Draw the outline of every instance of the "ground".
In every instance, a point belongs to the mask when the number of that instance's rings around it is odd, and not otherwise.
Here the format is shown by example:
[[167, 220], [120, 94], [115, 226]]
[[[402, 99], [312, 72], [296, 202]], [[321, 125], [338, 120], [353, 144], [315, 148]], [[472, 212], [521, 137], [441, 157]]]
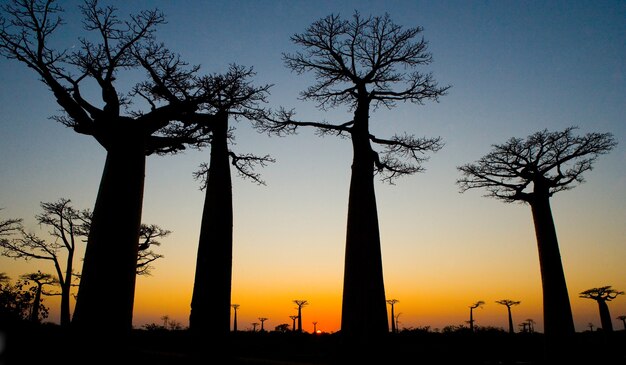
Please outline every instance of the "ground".
[[[372, 364], [431, 364], [438, 365], [459, 364], [463, 365], [516, 364], [543, 365], [544, 336], [540, 333], [517, 333], [512, 335], [498, 329], [485, 329], [472, 333], [466, 330], [459, 330], [442, 333], [421, 330], [403, 331], [397, 334], [390, 334], [365, 343], [349, 344], [338, 334], [323, 334], [264, 332], [242, 332], [232, 333], [222, 340], [194, 336], [186, 330], [171, 331], [163, 330], [135, 330], [124, 338], [107, 336], [101, 331], [93, 331], [91, 335], [77, 338], [56, 325], [26, 325], [3, 327], [0, 337], [0, 365], [53, 363], [58, 364], [84, 364], [118, 362], [125, 364], [142, 363], [152, 365], [170, 364], [281, 365], [329, 365], [365, 363]], [[595, 364], [599, 357], [605, 363], [626, 364], [626, 357], [623, 350], [626, 343], [626, 331], [622, 330], [608, 334], [600, 332], [589, 332], [577, 333], [571, 350], [578, 363]]]

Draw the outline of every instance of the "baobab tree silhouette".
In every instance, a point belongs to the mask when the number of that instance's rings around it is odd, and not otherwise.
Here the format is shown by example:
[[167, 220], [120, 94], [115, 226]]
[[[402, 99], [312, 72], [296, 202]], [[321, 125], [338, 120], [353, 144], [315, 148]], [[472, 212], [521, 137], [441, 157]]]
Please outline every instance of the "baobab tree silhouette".
[[[155, 29], [166, 21], [164, 15], [158, 10], [141, 11], [125, 20], [119, 18], [114, 7], [99, 7], [97, 0], [87, 0], [81, 7], [84, 31], [96, 35], [88, 40], [84, 34], [73, 49], [53, 49], [54, 37], [64, 23], [60, 16], [63, 9], [53, 1], [35, 0], [15, 0], [3, 4], [0, 31], [0, 53], [5, 57], [22, 63], [37, 74], [54, 95], [64, 114], [52, 118], [80, 134], [91, 136], [106, 150], [106, 159], [93, 211], [93, 218], [85, 252], [80, 284], [71, 327], [84, 331], [108, 332], [114, 340], [130, 332], [132, 325], [139, 229], [141, 222], [146, 161], [147, 155], [175, 153], [205, 137], [202, 130], [184, 123], [205, 100], [195, 75], [199, 67], [188, 68], [186, 63], [155, 39]], [[141, 82], [129, 90], [123, 90], [126, 84], [118, 80], [131, 80], [144, 72], [149, 83], [159, 85], [157, 89], [147, 90]], [[116, 294], [102, 301], [102, 289], [114, 285]], [[172, 98], [166, 99], [161, 97], [166, 88]], [[102, 321], [102, 313], [107, 313], [107, 322]], [[90, 92], [94, 85], [101, 92]]]
[[205, 162], [193, 176], [202, 181], [201, 189], [206, 191], [202, 214], [189, 322], [191, 331], [220, 336], [226, 335], [230, 329], [230, 314], [232, 275], [233, 229], [233, 212], [232, 181], [230, 168], [232, 164], [240, 175], [263, 185], [258, 173], [253, 172], [255, 165], [265, 166], [267, 162], [275, 162], [270, 156], [258, 157], [250, 154], [240, 155], [234, 153], [229, 145], [233, 139], [234, 128], [229, 124], [234, 120], [260, 120], [265, 113], [260, 104], [265, 103], [271, 85], [253, 86], [249, 80], [255, 75], [252, 69], [232, 64], [226, 73], [202, 77], [199, 81], [207, 97], [202, 106], [204, 113], [195, 113], [196, 122], [210, 132], [210, 160], [208, 166]]
[[480, 300], [469, 306], [470, 310], [470, 318], [468, 322], [470, 327], [470, 331], [473, 332], [474, 332], [474, 325], [473, 310], [477, 308], [482, 308], [482, 304], [483, 305], [486, 303], [484, 301]]
[[391, 332], [393, 333], [397, 333], [396, 324], [396, 319], [394, 311], [394, 305], [400, 301], [396, 299], [388, 299], [387, 302], [390, 306], [391, 310]]
[[513, 321], [511, 311], [511, 306], [519, 305], [522, 301], [515, 301], [507, 299], [502, 299], [504, 300], [499, 300], [495, 302], [502, 305], [507, 306], [508, 318], [509, 333], [514, 333]]
[[302, 326], [302, 308], [307, 305], [309, 304], [307, 300], [293, 300], [293, 302], [297, 305], [298, 315], [298, 332], [302, 333], [301, 332], [303, 331]]
[[[350, 138], [354, 150], [349, 191], [341, 322], [341, 336], [348, 341], [366, 340], [386, 334], [389, 330], [385, 297], [379, 227], [374, 182], [376, 173], [385, 181], [391, 183], [395, 178], [423, 171], [422, 163], [427, 160], [426, 153], [437, 151], [442, 147], [441, 138], [417, 138], [409, 134], [396, 135], [389, 139], [377, 138], [370, 130], [370, 110], [380, 106], [391, 108], [398, 102], [410, 102], [420, 105], [427, 100], [437, 101], [440, 96], [445, 95], [449, 87], [439, 87], [430, 74], [417, 71], [418, 67], [430, 64], [433, 56], [426, 51], [427, 41], [417, 38], [424, 29], [417, 27], [404, 29], [392, 21], [388, 15], [364, 17], [355, 11], [350, 21], [333, 14], [314, 22], [304, 33], [292, 35], [291, 40], [305, 51], [283, 55], [286, 66], [297, 73], [313, 72], [317, 82], [301, 93], [302, 100], [315, 100], [321, 110], [346, 105], [354, 116], [350, 121], [322, 122], [296, 121], [294, 112], [281, 109], [271, 122], [262, 127], [266, 131], [280, 135], [295, 133], [298, 127], [314, 127], [320, 135], [334, 135]], [[372, 148], [372, 143], [384, 150], [380, 152]]]
[[580, 298], [583, 298], [595, 300], [597, 302], [599, 309], [602, 330], [608, 332], [612, 332], [613, 330], [612, 322], [607, 302], [614, 300], [617, 296], [625, 294], [624, 292], [615, 290], [610, 287], [612, 286], [604, 286], [602, 287], [594, 288], [586, 290], [580, 293]]
[[583, 173], [592, 169], [593, 162], [601, 155], [608, 153], [617, 144], [611, 133], [588, 133], [583, 136], [576, 136], [572, 133], [577, 127], [569, 127], [562, 131], [552, 132], [544, 130], [535, 133], [524, 139], [512, 138], [506, 143], [492, 146], [493, 150], [473, 164], [468, 164], [458, 167], [464, 176], [456, 181], [462, 193], [470, 189], [483, 188], [487, 190], [487, 196], [501, 200], [507, 203], [522, 202], [530, 205], [534, 223], [540, 264], [543, 298], [544, 329], [546, 344], [546, 355], [549, 361], [563, 361], [565, 356], [573, 356], [571, 352], [571, 343], [575, 330], [566, 282], [554, 222], [550, 205], [550, 199], [555, 193], [572, 189], [576, 183], [584, 182]]
[[238, 328], [237, 327], [237, 311], [240, 306], [239, 304], [231, 304], [231, 308], [232, 307], [234, 312], [233, 319], [233, 332], [237, 332]]
[[25, 280], [28, 284], [28, 282], [33, 281], [36, 285], [35, 290], [35, 294], [33, 299], [32, 304], [30, 315], [30, 321], [32, 322], [39, 323], [39, 316], [42, 299], [43, 287], [47, 285], [57, 285], [58, 281], [52, 275], [44, 273], [38, 271], [34, 273], [23, 274], [19, 277]]
[[298, 315], [291, 315], [288, 317], [292, 319], [292, 332], [295, 332], [297, 330], [296, 323], [296, 319], [300, 318], [299, 317]]
[[264, 317], [259, 317], [258, 320], [260, 321], [261, 325], [260, 332], [264, 332], [265, 331], [264, 328], [264, 322], [270, 318]]

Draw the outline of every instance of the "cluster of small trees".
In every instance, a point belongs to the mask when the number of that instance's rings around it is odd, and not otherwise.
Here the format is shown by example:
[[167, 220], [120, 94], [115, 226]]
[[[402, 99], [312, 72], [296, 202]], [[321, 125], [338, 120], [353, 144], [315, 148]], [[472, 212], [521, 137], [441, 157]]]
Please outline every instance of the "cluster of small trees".
[[[158, 10], [143, 11], [122, 21], [112, 6], [101, 7], [96, 0], [87, 0], [82, 7], [84, 29], [95, 37], [82, 39], [74, 51], [52, 49], [50, 39], [61, 26], [61, 7], [53, 0], [15, 0], [4, 6], [0, 26], [0, 54], [27, 65], [53, 93], [64, 114], [54, 119], [81, 134], [93, 137], [106, 151], [106, 161], [89, 228], [86, 249], [72, 325], [83, 331], [100, 324], [101, 312], [109, 313], [108, 329], [118, 333], [131, 329], [146, 156], [172, 154], [188, 148], [211, 148], [210, 161], [196, 173], [206, 189], [189, 323], [191, 331], [220, 335], [230, 331], [232, 251], [232, 194], [230, 165], [243, 176], [262, 183], [254, 168], [273, 161], [272, 157], [236, 154], [228, 143], [234, 133], [230, 119], [246, 119], [259, 131], [281, 136], [296, 133], [300, 127], [312, 127], [321, 135], [336, 135], [350, 139], [353, 149], [349, 194], [341, 324], [341, 335], [358, 341], [376, 338], [389, 331], [382, 267], [380, 240], [374, 183], [376, 176], [389, 183], [402, 176], [420, 173], [429, 154], [443, 148], [441, 137], [417, 137], [406, 133], [383, 139], [370, 131], [370, 112], [377, 107], [392, 108], [398, 101], [419, 104], [445, 96], [451, 86], [439, 86], [431, 74], [418, 70], [433, 61], [420, 27], [405, 28], [394, 23], [388, 15], [363, 17], [357, 12], [348, 20], [332, 14], [313, 23], [305, 31], [290, 38], [303, 51], [282, 55], [285, 66], [299, 74], [314, 73], [316, 82], [300, 94], [303, 100], [315, 101], [320, 109], [346, 106], [354, 115], [349, 121], [306, 121], [295, 119], [295, 112], [281, 107], [273, 111], [262, 106], [267, 101], [270, 85], [253, 86], [253, 69], [233, 64], [224, 74], [199, 75], [200, 66], [189, 66], [180, 56], [156, 40], [156, 28], [166, 20]], [[558, 132], [540, 131], [524, 139], [512, 138], [476, 162], [459, 167], [463, 177], [457, 181], [462, 191], [485, 188], [489, 196], [508, 202], [529, 203], [533, 216], [538, 246], [543, 288], [545, 333], [558, 350], [575, 330], [550, 205], [550, 196], [579, 184], [598, 156], [609, 152], [617, 143], [609, 132], [574, 136], [574, 127]], [[146, 78], [124, 93], [115, 83], [129, 70], [145, 72]], [[101, 91], [101, 100], [86, 100], [86, 81], [95, 81]], [[118, 294], [105, 303], [100, 298], [100, 289], [114, 283]], [[147, 110], [136, 105], [149, 105]]]

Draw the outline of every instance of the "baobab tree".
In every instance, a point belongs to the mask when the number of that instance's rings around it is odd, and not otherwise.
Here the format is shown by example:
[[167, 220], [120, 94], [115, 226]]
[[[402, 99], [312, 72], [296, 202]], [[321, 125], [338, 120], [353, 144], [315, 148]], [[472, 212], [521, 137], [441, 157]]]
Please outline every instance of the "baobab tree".
[[475, 322], [473, 318], [473, 310], [477, 308], [481, 308], [485, 303], [484, 301], [480, 300], [469, 306], [470, 310], [470, 318], [468, 322], [470, 327], [470, 331], [473, 332], [474, 332], [474, 322]]
[[264, 184], [258, 174], [254, 172], [255, 165], [263, 165], [274, 160], [268, 156], [259, 157], [251, 154], [236, 154], [229, 148], [229, 143], [233, 138], [233, 127], [228, 123], [239, 119], [258, 120], [265, 113], [259, 104], [265, 103], [270, 85], [253, 86], [250, 80], [255, 74], [251, 68], [235, 65], [231, 65], [225, 74], [215, 74], [201, 78], [200, 82], [207, 95], [205, 102], [202, 106], [203, 114], [199, 114], [195, 117], [203, 127], [210, 131], [210, 162], [201, 166], [194, 176], [202, 180], [201, 189], [205, 190], [205, 195], [196, 262], [196, 267], [189, 322], [191, 331], [200, 331], [214, 335], [226, 335], [230, 329], [230, 314], [232, 275], [233, 229], [233, 214], [231, 164], [235, 167], [240, 176]]
[[40, 321], [40, 317], [42, 298], [43, 293], [44, 295], [43, 287], [47, 285], [57, 285], [58, 282], [52, 275], [39, 272], [30, 273], [21, 275], [20, 278], [26, 281], [25, 284], [28, 285], [31, 281], [35, 283], [35, 287], [32, 289], [35, 293], [33, 299], [32, 306], [30, 314], [30, 321], [38, 323]]
[[282, 55], [287, 67], [299, 74], [310, 72], [314, 74], [317, 82], [301, 93], [301, 99], [315, 101], [322, 110], [346, 105], [353, 115], [351, 120], [331, 122], [323, 121], [296, 121], [294, 111], [280, 109], [273, 122], [261, 127], [266, 131], [280, 135], [295, 133], [299, 127], [313, 127], [321, 135], [335, 135], [351, 139], [353, 156], [349, 193], [342, 306], [341, 335], [353, 339], [384, 335], [389, 331], [385, 298], [380, 238], [374, 182], [374, 177], [378, 174], [384, 182], [392, 183], [396, 178], [423, 171], [422, 163], [426, 161], [428, 152], [438, 151], [443, 146], [440, 138], [418, 138], [409, 134], [396, 135], [388, 139], [376, 137], [370, 130], [370, 110], [380, 107], [393, 108], [397, 102], [409, 102], [421, 105], [427, 100], [435, 101], [447, 91], [449, 87], [439, 87], [430, 73], [423, 73], [417, 68], [432, 63], [432, 56], [427, 50], [427, 41], [417, 38], [423, 32], [423, 27], [404, 28], [394, 23], [388, 15], [363, 17], [356, 11], [350, 21], [333, 14], [314, 22], [304, 33], [292, 35], [291, 40], [305, 51]]
[[397, 333], [396, 324], [396, 319], [394, 311], [394, 305], [400, 301], [396, 299], [389, 299], [385, 301], [390, 305], [391, 311], [391, 332], [393, 333]]
[[260, 332], [264, 332], [265, 331], [264, 328], [264, 322], [270, 318], [264, 317], [259, 317], [258, 320], [260, 321], [261, 325]]
[[31, 259], [43, 260], [51, 262], [55, 269], [57, 282], [60, 287], [61, 302], [60, 307], [60, 324], [65, 327], [69, 326], [71, 318], [70, 303], [74, 274], [74, 253], [78, 242], [88, 235], [89, 229], [90, 215], [88, 211], [75, 209], [71, 204], [71, 200], [63, 198], [55, 202], [40, 203], [42, 213], [36, 215], [36, 222], [49, 228], [48, 233], [54, 240], [41, 239], [37, 234], [27, 231], [22, 227], [18, 228], [20, 233], [15, 239], [0, 241], [1, 254], [9, 258], [30, 260]]
[[621, 315], [617, 317], [616, 318], [616, 319], [621, 320], [623, 324], [624, 328], [625, 331], [626, 329], [626, 315]]
[[292, 332], [295, 332], [297, 328], [296, 325], [296, 319], [300, 318], [299, 317], [298, 315], [290, 315], [289, 318], [292, 319]]
[[238, 308], [241, 306], [238, 304], [231, 304], [231, 308], [232, 307], [234, 312], [233, 317], [233, 332], [237, 332], [238, 330], [237, 325], [237, 314]]
[[610, 312], [608, 307], [607, 302], [614, 300], [617, 296], [625, 294], [624, 292], [615, 290], [610, 287], [612, 286], [604, 286], [602, 287], [594, 288], [586, 290], [580, 293], [579, 296], [581, 298], [591, 299], [596, 301], [598, 305], [599, 309], [602, 330], [608, 332], [612, 332], [613, 330], [612, 321], [610, 316]]
[[[202, 138], [201, 130], [185, 123], [202, 102], [203, 96], [194, 76], [199, 67], [190, 67], [155, 39], [155, 29], [166, 21], [164, 15], [158, 10], [141, 11], [124, 20], [119, 18], [114, 7], [99, 7], [97, 0], [87, 0], [81, 7], [84, 31], [73, 49], [54, 49], [52, 39], [64, 23], [61, 17], [63, 9], [53, 0], [14, 0], [3, 5], [0, 21], [0, 53], [5, 57], [22, 63], [37, 74], [42, 82], [50, 89], [64, 114], [55, 116], [55, 120], [81, 134], [93, 137], [106, 151], [106, 159], [93, 211], [93, 220], [87, 244], [73, 321], [76, 328], [106, 330], [116, 333], [127, 332], [131, 329], [137, 261], [137, 247], [142, 211], [146, 155], [176, 153]], [[122, 80], [135, 78], [142, 70], [152, 83], [158, 85], [160, 95], [166, 90], [177, 98], [155, 100], [141, 88], [141, 83], [129, 90], [124, 90]], [[114, 285], [117, 293], [104, 302], [101, 297], [101, 289]], [[108, 318], [103, 329], [102, 313], [108, 313]], [[101, 93], [85, 91], [95, 85]], [[134, 100], [143, 101], [131, 105]]]
[[572, 189], [576, 184], [584, 182], [583, 173], [591, 169], [597, 157], [607, 153], [617, 144], [611, 133], [589, 133], [583, 136], [577, 136], [572, 133], [577, 127], [569, 127], [562, 131], [552, 132], [545, 130], [534, 133], [525, 139], [511, 138], [506, 143], [493, 145], [493, 150], [474, 163], [458, 167], [464, 176], [456, 181], [462, 192], [479, 188], [487, 190], [486, 196], [498, 199], [507, 203], [520, 202], [530, 204], [535, 230], [538, 249], [542, 283], [544, 324], [547, 355], [558, 357], [569, 352], [567, 344], [574, 333], [574, 325], [567, 287], [561, 259], [555, 226], [550, 205], [550, 199], [555, 193]]
[[298, 314], [298, 332], [302, 333], [302, 309], [303, 307], [308, 305], [309, 304], [307, 300], [300, 300], [296, 299], [298, 300], [293, 300], [293, 304], [294, 302], [297, 306]]
[[514, 332], [513, 321], [511, 311], [511, 306], [519, 305], [522, 301], [515, 301], [507, 299], [502, 299], [504, 300], [499, 300], [495, 303], [503, 305], [507, 307], [508, 317], [508, 319], [509, 333], [513, 334]]
[[[48, 261], [52, 263], [55, 269], [57, 282], [61, 289], [60, 318], [61, 325], [65, 327], [70, 324], [70, 300], [74, 279], [79, 276], [74, 269], [74, 256], [77, 242], [81, 241], [89, 235], [92, 219], [92, 212], [86, 209], [80, 210], [73, 208], [70, 199], [62, 198], [54, 202], [45, 202], [40, 204], [43, 212], [35, 216], [39, 224], [49, 228], [48, 233], [54, 240], [44, 239], [35, 233], [26, 231], [21, 225], [18, 229], [19, 235], [13, 238], [0, 241], [0, 254], [8, 258], [29, 260], [34, 259]], [[152, 269], [152, 262], [164, 256], [150, 249], [152, 245], [160, 246], [159, 238], [165, 237], [172, 232], [152, 224], [141, 224], [140, 229], [140, 240], [138, 244], [138, 253], [136, 265], [136, 275], [149, 275]]]

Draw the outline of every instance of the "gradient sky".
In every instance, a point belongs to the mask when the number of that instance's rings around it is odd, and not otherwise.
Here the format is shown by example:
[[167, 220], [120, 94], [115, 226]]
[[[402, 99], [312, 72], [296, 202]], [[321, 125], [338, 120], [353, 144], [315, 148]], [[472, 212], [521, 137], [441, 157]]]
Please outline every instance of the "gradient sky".
[[[230, 62], [255, 67], [255, 84], [273, 84], [268, 106], [294, 108], [301, 120], [347, 121], [352, 117], [344, 107], [326, 112], [316, 110], [314, 103], [298, 100], [298, 93], [313, 82], [311, 75], [296, 76], [282, 64], [281, 53], [297, 51], [289, 37], [304, 30], [313, 22], [334, 12], [348, 18], [357, 10], [364, 16], [389, 14], [394, 22], [407, 27], [422, 26], [435, 62], [420, 70], [432, 73], [440, 85], [452, 85], [448, 95], [424, 105], [402, 104], [391, 110], [378, 110], [371, 114], [372, 130], [381, 138], [405, 132], [419, 136], [441, 136], [446, 145], [424, 164], [426, 172], [397, 180], [395, 185], [376, 183], [386, 296], [400, 301], [394, 307], [401, 327], [460, 325], [469, 319], [469, 306], [480, 299], [487, 303], [473, 313], [477, 325], [506, 327], [506, 308], [493, 302], [502, 298], [522, 301], [513, 310], [515, 324], [531, 317], [543, 331], [539, 264], [530, 208], [522, 204], [506, 204], [483, 196], [483, 190], [460, 194], [454, 181], [460, 177], [457, 166], [477, 160], [498, 143], [546, 129], [554, 131], [577, 125], [579, 133], [612, 132], [619, 144], [610, 154], [600, 157], [582, 185], [553, 197], [552, 205], [577, 332], [600, 324], [596, 302], [578, 297], [580, 291], [606, 285], [626, 291], [626, 1], [112, 1], [122, 14], [158, 7], [169, 20], [156, 35], [191, 64], [200, 64], [202, 73], [224, 72]], [[296, 314], [294, 298], [310, 302], [303, 310], [303, 329], [332, 331], [339, 330], [351, 147], [349, 140], [315, 136], [312, 130], [302, 129], [297, 136], [279, 138], [257, 133], [244, 120], [237, 123], [235, 152], [274, 156], [276, 162], [259, 171], [268, 185], [261, 186], [234, 176], [234, 245], [232, 303], [239, 303], [239, 329], [246, 329], [266, 316], [265, 329], [292, 322], [289, 316]], [[91, 138], [78, 134], [47, 118], [59, 112], [51, 93], [28, 68], [16, 62], [0, 58], [0, 219], [23, 218], [29, 230], [46, 234], [34, 219], [42, 203], [69, 197], [76, 209], [93, 208], [105, 157], [104, 149]], [[137, 279], [134, 325], [158, 322], [163, 314], [187, 326], [204, 194], [191, 176], [201, 162], [208, 162], [210, 152], [191, 150], [173, 157], [150, 156], [147, 163], [143, 221], [174, 231], [157, 250], [166, 257], [156, 262], [153, 275]], [[60, 47], [73, 47], [81, 32], [75, 1], [63, 1], [67, 23], [56, 39]], [[0, 257], [0, 269], [14, 278], [37, 269], [52, 273], [54, 268], [38, 261], [23, 262]], [[626, 314], [626, 294], [608, 304], [613, 318]], [[58, 298], [48, 297], [45, 303], [52, 308], [49, 320], [58, 321]], [[102, 301], [111, 296], [113, 284], [102, 290]], [[621, 329], [622, 323], [614, 318], [614, 326]], [[120, 80], [120, 90], [130, 88]]]

